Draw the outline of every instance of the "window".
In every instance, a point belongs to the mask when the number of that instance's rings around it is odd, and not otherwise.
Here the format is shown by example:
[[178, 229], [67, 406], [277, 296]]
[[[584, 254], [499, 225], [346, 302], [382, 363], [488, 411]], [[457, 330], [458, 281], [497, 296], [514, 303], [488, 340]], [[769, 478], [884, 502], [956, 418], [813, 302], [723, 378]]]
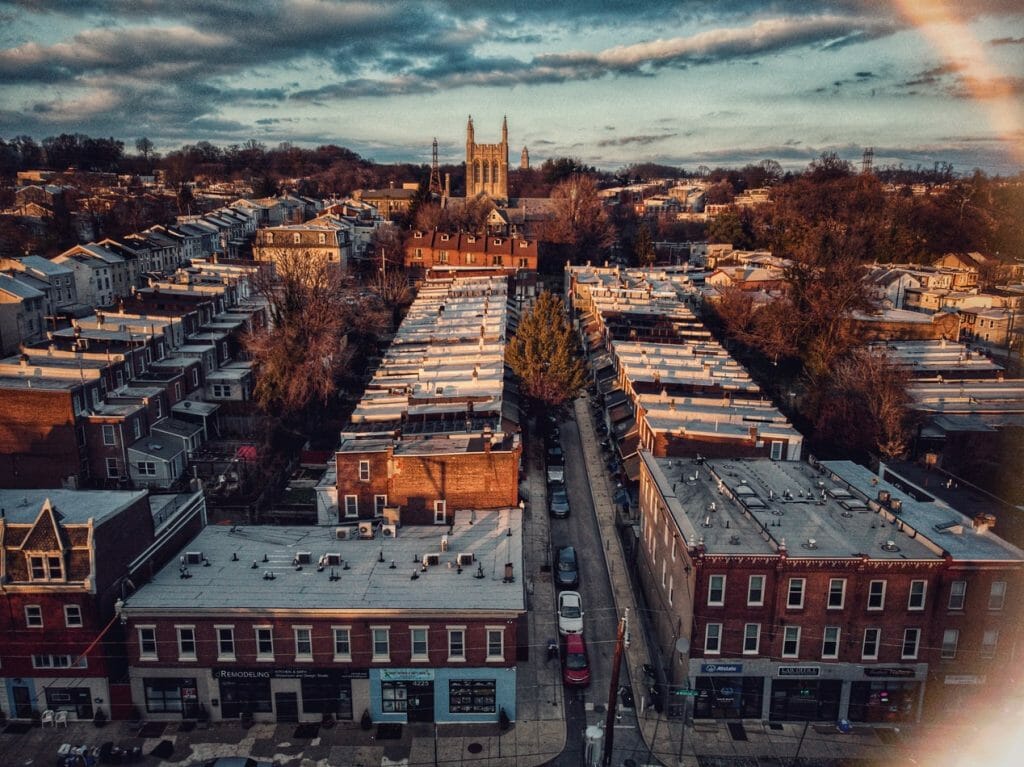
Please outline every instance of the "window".
[[760, 630], [761, 627], [759, 623], [749, 623], [745, 625], [744, 633], [743, 654], [758, 654]]
[[336, 662], [341, 661], [351, 661], [351, 631], [350, 627], [344, 626], [333, 626], [334, 650], [334, 659]]
[[446, 505], [446, 500], [434, 500], [434, 524], [447, 524]]
[[43, 669], [82, 668], [87, 668], [87, 658], [82, 656], [76, 660], [73, 656], [69, 655], [41, 654], [36, 654], [32, 655], [32, 668]]
[[803, 608], [804, 600], [804, 594], [805, 578], [790, 578], [789, 583], [787, 601], [787, 608], [799, 609]]
[[438, 263], [448, 263], [448, 251], [443, 250], [438, 251], [437, 259]]
[[383, 517], [384, 509], [387, 505], [387, 494], [383, 495], [374, 495], [374, 513], [376, 517]]
[[462, 627], [448, 627], [448, 635], [449, 661], [462, 661], [466, 659], [465, 653], [466, 649], [465, 644], [465, 629]]
[[1005, 598], [1006, 586], [1006, 582], [1002, 581], [996, 581], [991, 584], [988, 609], [994, 611], [1002, 610]]
[[47, 580], [47, 574], [45, 566], [45, 558], [41, 556], [30, 556], [29, 560], [30, 580]]
[[140, 439], [142, 434], [141, 419], [137, 418], [132, 420], [133, 434], [135, 440]]
[[830, 579], [829, 585], [828, 604], [827, 602], [828, 609], [840, 609], [844, 608], [845, 596], [846, 579]]
[[114, 426], [109, 424], [102, 424], [102, 434], [103, 444], [106, 446], [113, 446], [117, 444], [116, 439], [116, 435]]
[[232, 626], [216, 626], [217, 640], [218, 660], [235, 660], [234, 630]]
[[883, 580], [872, 580], [869, 584], [869, 591], [867, 605], [867, 610], [882, 610], [884, 607], [884, 602], [886, 587], [886, 582]]
[[301, 244], [301, 234], [297, 232], [293, 234], [293, 243], [296, 244]]
[[175, 400], [181, 400], [182, 396], [182, 390], [181, 381], [174, 383]]
[[385, 662], [390, 660], [389, 627], [372, 627], [373, 656], [372, 660], [376, 662]]
[[325, 245], [327, 240], [326, 236], [326, 233], [319, 233], [318, 236], [318, 244]]
[[991, 658], [995, 656], [999, 634], [998, 630], [985, 630], [983, 633], [980, 651], [981, 657], [986, 658]]
[[295, 657], [296, 661], [305, 660], [309, 661], [313, 660], [313, 656], [311, 632], [311, 627], [302, 626], [304, 627], [293, 627], [295, 648]]
[[770, 459], [775, 461], [782, 460], [783, 452], [784, 443], [781, 441], [772, 441], [770, 448]]
[[955, 629], [948, 629], [944, 631], [941, 649], [941, 658], [946, 659], [952, 659], [956, 657], [959, 634], [959, 630]]
[[748, 586], [748, 593], [747, 602], [748, 606], [762, 606], [764, 603], [764, 575], [753, 575], [749, 577]]
[[504, 660], [504, 630], [501, 628], [496, 628], [488, 627], [487, 632], [487, 661], [500, 661]]
[[360, 481], [366, 482], [370, 480], [370, 462], [367, 460], [360, 460], [358, 469]]
[[262, 661], [274, 661], [274, 652], [272, 628], [268, 626], [255, 627], [255, 631], [257, 650], [257, 660]]
[[726, 579], [726, 575], [711, 575], [709, 578], [708, 595], [708, 606], [720, 606], [724, 605], [724, 592]]
[[862, 659], [878, 659], [880, 633], [880, 629], [876, 628], [867, 628], [864, 632], [862, 647]]
[[838, 657], [839, 641], [841, 632], [840, 627], [832, 626], [826, 626], [823, 633], [822, 654], [822, 659], [833, 659]]
[[799, 626], [786, 626], [784, 630], [782, 656], [786, 658], [795, 658], [799, 657], [799, 648], [801, 629]]
[[923, 610], [925, 606], [926, 590], [927, 582], [924, 580], [912, 580], [910, 586], [910, 590], [908, 598], [908, 610]]
[[42, 610], [40, 605], [27, 605], [24, 609], [26, 622], [26, 626], [32, 628], [38, 627], [42, 629], [43, 625]]
[[80, 606], [76, 605], [64, 605], [65, 623], [66, 627], [72, 628], [83, 627], [83, 622], [82, 615]]
[[966, 588], [966, 581], [955, 581], [951, 583], [950, 594], [948, 604], [948, 609], [958, 611], [964, 609]]
[[117, 478], [120, 476], [120, 472], [118, 459], [114, 458], [106, 458], [106, 469], [108, 478]]
[[155, 462], [145, 461], [137, 462], [137, 473], [141, 476], [156, 476], [156, 466]]
[[140, 660], [155, 660], [158, 658], [156, 637], [156, 630], [154, 626], [138, 626], [137, 630]]
[[29, 567], [30, 579], [34, 581], [44, 581], [63, 580], [63, 560], [62, 555], [58, 554], [40, 555], [31, 555], [28, 557], [29, 561]]
[[213, 396], [219, 398], [227, 398], [231, 396], [231, 386], [228, 384], [219, 384], [215, 383], [211, 385]]
[[188, 626], [176, 626], [178, 642], [179, 660], [196, 660], [196, 643], [194, 627]]
[[[154, 399], [155, 418], [158, 420], [163, 417], [162, 408], [162, 400], [158, 397]], [[147, 357], [148, 355], [148, 349], [147, 351]]]
[[417, 626], [410, 628], [411, 636], [411, 660], [428, 660], [428, 627]]
[[710, 623], [706, 626], [704, 650], [705, 654], [719, 654], [721, 650], [721, 636], [722, 624], [716, 623]]
[[346, 495], [344, 498], [344, 514], [346, 518], [353, 518], [358, 517], [358, 497], [355, 495]]
[[916, 628], [906, 628], [904, 634], [901, 655], [901, 659], [916, 659], [918, 653], [918, 649], [920, 637], [920, 629]]
[[199, 371], [198, 367], [193, 367], [191, 373], [192, 371], [192, 381], [193, 387], [198, 387], [200, 383]]

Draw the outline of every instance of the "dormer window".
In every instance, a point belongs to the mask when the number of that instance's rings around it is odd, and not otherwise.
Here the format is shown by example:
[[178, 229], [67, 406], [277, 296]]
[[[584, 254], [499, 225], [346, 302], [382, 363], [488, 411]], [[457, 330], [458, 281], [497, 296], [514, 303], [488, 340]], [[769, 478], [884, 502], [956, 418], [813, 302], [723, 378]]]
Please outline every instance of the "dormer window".
[[446, 242], [450, 240], [450, 235], [448, 234], [442, 234], [441, 236], [441, 240]]
[[30, 581], [64, 581], [63, 557], [58, 553], [49, 553], [47, 554], [28, 554]]

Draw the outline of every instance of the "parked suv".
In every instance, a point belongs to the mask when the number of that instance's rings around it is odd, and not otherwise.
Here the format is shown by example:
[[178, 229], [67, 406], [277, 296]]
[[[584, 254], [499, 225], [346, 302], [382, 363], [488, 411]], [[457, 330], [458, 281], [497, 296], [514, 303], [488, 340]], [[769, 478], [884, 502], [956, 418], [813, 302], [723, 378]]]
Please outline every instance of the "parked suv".
[[549, 486], [549, 507], [551, 516], [558, 518], [565, 518], [569, 516], [570, 507], [567, 492], [563, 483], [555, 483]]
[[579, 580], [577, 557], [574, 547], [570, 546], [565, 546], [558, 549], [556, 555], [556, 564], [555, 583], [558, 588], [567, 588], [574, 589], [578, 586]]

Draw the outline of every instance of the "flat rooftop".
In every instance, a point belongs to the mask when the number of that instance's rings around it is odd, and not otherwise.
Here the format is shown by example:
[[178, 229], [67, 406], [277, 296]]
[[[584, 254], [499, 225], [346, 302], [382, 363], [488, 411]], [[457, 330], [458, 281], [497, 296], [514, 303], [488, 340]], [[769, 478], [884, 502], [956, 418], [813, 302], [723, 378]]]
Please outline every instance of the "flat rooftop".
[[929, 341], [894, 341], [870, 344], [867, 348], [872, 351], [886, 356], [892, 364], [908, 370], [912, 376], [922, 378], [940, 375], [960, 377], [969, 377], [982, 374], [991, 375], [1003, 370], [1002, 366], [982, 354], [972, 350], [965, 344], [941, 340]]
[[3, 510], [5, 520], [11, 524], [30, 524], [35, 521], [47, 497], [64, 522], [71, 524], [82, 524], [92, 519], [98, 524], [112, 518], [147, 494], [147, 490], [125, 491], [99, 491], [50, 488], [46, 489], [0, 489], [0, 506]]
[[[523, 574], [521, 511], [517, 508], [488, 511], [458, 511], [450, 533], [446, 526], [407, 526], [399, 528], [397, 537], [384, 537], [378, 529], [373, 540], [337, 539], [334, 527], [208, 526], [179, 553], [200, 552], [209, 565], [187, 565], [190, 578], [182, 578], [178, 557], [126, 601], [129, 611], [197, 611], [315, 609], [366, 614], [370, 611], [413, 610], [451, 614], [456, 611], [521, 612], [526, 609]], [[458, 554], [472, 554], [475, 560], [457, 572], [456, 562]], [[310, 554], [310, 562], [299, 569], [293, 564], [301, 552]], [[438, 564], [423, 569], [423, 556], [436, 553]], [[322, 557], [336, 554], [339, 564], [318, 566]], [[514, 582], [504, 583], [506, 562], [512, 564]], [[441, 552], [443, 535], [448, 535], [447, 551]]]

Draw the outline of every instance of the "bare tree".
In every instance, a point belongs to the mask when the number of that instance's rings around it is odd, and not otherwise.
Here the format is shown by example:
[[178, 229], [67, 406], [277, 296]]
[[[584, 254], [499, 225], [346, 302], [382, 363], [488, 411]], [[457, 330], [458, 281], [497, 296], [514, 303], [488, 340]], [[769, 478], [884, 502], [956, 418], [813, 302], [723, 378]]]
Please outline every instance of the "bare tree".
[[615, 242], [615, 232], [602, 205], [595, 180], [589, 176], [576, 174], [556, 186], [551, 195], [554, 217], [545, 228], [544, 239], [565, 247], [569, 259], [575, 262], [591, 259], [598, 260]]

